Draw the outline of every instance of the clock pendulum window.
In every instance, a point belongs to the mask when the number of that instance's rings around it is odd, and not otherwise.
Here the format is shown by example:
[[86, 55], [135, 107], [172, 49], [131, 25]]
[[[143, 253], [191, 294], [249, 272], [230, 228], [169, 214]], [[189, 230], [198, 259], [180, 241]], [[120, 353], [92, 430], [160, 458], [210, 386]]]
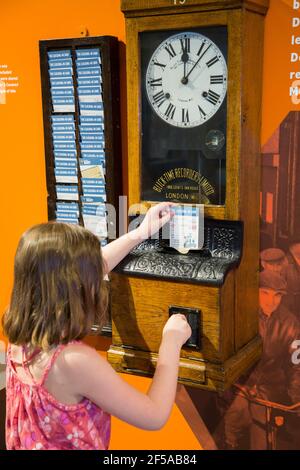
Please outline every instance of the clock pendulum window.
[[[184, 204], [204, 204], [204, 248], [183, 254], [171, 248], [164, 238], [146, 240], [138, 246], [116, 267], [112, 276], [112, 344], [107, 356], [117, 371], [152, 376], [156, 364], [162, 329], [170, 314], [180, 312], [185, 314], [192, 328], [192, 336], [181, 350], [179, 377], [181, 383], [209, 390], [224, 390], [259, 359], [262, 344], [258, 335], [258, 287], [260, 148], [260, 121], [264, 17], [268, 8], [268, 0], [227, 0], [192, 0], [182, 3], [160, 0], [156, 6], [146, 0], [139, 1], [123, 0], [121, 6], [126, 22], [127, 48], [128, 135], [129, 151], [129, 207], [139, 205], [141, 212], [154, 203], [169, 201]], [[129, 217], [137, 217], [134, 211]]]

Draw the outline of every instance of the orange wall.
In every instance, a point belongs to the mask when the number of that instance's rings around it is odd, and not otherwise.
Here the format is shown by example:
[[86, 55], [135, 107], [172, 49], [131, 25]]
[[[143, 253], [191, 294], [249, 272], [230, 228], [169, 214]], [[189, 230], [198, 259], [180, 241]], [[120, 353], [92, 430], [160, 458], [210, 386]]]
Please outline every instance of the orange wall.
[[[19, 88], [17, 94], [7, 97], [7, 104], [0, 106], [0, 151], [1, 157], [0, 190], [1, 237], [0, 250], [0, 313], [4, 310], [8, 302], [12, 281], [13, 257], [19, 237], [25, 229], [35, 223], [47, 220], [41, 96], [38, 45], [38, 40], [71, 37], [78, 37], [81, 25], [88, 27], [90, 35], [114, 35], [125, 43], [124, 19], [119, 6], [119, 0], [42, 0], [15, 0], [10, 2], [1, 2], [0, 11], [1, 24], [0, 33], [0, 64], [7, 64], [14, 74], [19, 76]], [[262, 145], [267, 141], [287, 113], [292, 109], [297, 110], [299, 106], [292, 105], [288, 93], [290, 70], [297, 70], [298, 64], [290, 65], [290, 52], [295, 49], [290, 46], [291, 18], [295, 13], [291, 8], [292, 0], [271, 0], [265, 27], [265, 42], [263, 96]], [[185, 448], [197, 449], [199, 445], [179, 411], [175, 406], [170, 421], [163, 431], [151, 433], [137, 430], [115, 419], [113, 421], [113, 434], [111, 447], [115, 449], [144, 448], [172, 449]], [[124, 49], [121, 56], [123, 156], [126, 154], [126, 130]], [[146, 391], [150, 380], [133, 377], [125, 377], [129, 382]], [[124, 165], [124, 183], [126, 178]]]
[[[7, 103], [0, 106], [0, 151], [1, 155], [0, 190], [1, 238], [0, 253], [0, 313], [7, 306], [12, 283], [14, 253], [20, 236], [25, 229], [33, 224], [47, 220], [46, 201], [46, 191], [42, 113], [38, 41], [44, 39], [78, 37], [82, 24], [87, 27], [91, 36], [102, 35], [114, 35], [125, 43], [125, 28], [119, 0], [42, 0], [15, 0], [11, 2], [1, 2], [0, 11], [1, 22], [0, 35], [0, 64], [7, 64], [9, 69], [19, 77], [19, 88], [16, 94], [7, 96]], [[147, 432], [136, 429], [113, 418], [111, 449], [198, 449], [199, 445], [176, 405], [169, 422], [163, 430], [156, 432]], [[124, 50], [121, 56], [122, 71], [121, 75], [122, 89], [122, 131], [126, 134]], [[149, 385], [149, 380], [135, 377], [125, 377], [129, 382], [140, 389], [146, 391]], [[123, 139], [125, 155], [126, 139]]]
[[6, 307], [12, 281], [13, 257], [19, 237], [25, 229], [35, 223], [46, 221], [47, 215], [42, 112], [38, 43], [39, 39], [49, 39], [69, 37], [79, 37], [80, 25], [86, 25], [91, 35], [114, 35], [124, 42], [125, 36], [123, 14], [119, 11], [119, 0], [89, 0], [85, 2], [78, 0], [59, 1], [55, 0], [16, 0], [12, 2], [1, 2], [0, 11], [1, 22], [0, 35], [0, 64], [6, 64], [19, 78], [19, 87], [16, 95], [7, 95], [7, 104], [0, 106], [0, 124], [1, 180], [1, 252], [0, 277], [1, 283], [0, 312]]

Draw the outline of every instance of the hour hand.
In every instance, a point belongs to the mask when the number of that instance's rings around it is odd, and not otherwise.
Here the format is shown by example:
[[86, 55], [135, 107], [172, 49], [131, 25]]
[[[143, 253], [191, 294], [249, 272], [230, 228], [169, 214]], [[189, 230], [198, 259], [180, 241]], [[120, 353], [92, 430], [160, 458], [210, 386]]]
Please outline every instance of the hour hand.
[[189, 56], [186, 50], [182, 53], [181, 59], [184, 65], [184, 75], [181, 81], [184, 84], [188, 83], [187, 82], [186, 77], [185, 79], [186, 75], [186, 65], [189, 59]]

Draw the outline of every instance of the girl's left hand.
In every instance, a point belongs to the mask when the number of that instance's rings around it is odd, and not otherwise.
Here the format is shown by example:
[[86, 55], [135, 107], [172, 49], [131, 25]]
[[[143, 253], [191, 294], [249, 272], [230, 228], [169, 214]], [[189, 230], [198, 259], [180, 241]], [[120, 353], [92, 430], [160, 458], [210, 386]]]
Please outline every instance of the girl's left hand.
[[139, 227], [136, 229], [139, 235], [143, 240], [147, 239], [157, 233], [160, 228], [166, 223], [170, 221], [174, 214], [172, 207], [176, 206], [176, 203], [162, 202], [150, 208], [147, 212], [144, 219]]

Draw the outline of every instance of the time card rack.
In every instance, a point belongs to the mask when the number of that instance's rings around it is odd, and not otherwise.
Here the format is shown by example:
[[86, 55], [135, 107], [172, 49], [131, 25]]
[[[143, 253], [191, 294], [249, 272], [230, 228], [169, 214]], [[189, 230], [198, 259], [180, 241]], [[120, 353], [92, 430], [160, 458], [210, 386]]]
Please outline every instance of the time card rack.
[[[121, 141], [120, 116], [119, 48], [118, 38], [110, 36], [90, 37], [39, 41], [41, 76], [47, 189], [48, 195], [48, 219], [82, 225], [97, 236], [102, 246], [118, 235], [118, 197], [121, 193]], [[115, 207], [116, 220], [108, 220], [107, 203]]]
[[46, 168], [48, 199], [48, 219], [82, 225], [94, 233], [99, 239], [102, 246], [117, 235], [117, 221], [110, 221], [114, 226], [108, 226], [106, 203], [112, 204], [118, 214], [118, 199], [121, 189], [121, 149], [120, 126], [119, 57], [118, 41], [115, 36], [91, 37], [40, 41], [40, 53]]

